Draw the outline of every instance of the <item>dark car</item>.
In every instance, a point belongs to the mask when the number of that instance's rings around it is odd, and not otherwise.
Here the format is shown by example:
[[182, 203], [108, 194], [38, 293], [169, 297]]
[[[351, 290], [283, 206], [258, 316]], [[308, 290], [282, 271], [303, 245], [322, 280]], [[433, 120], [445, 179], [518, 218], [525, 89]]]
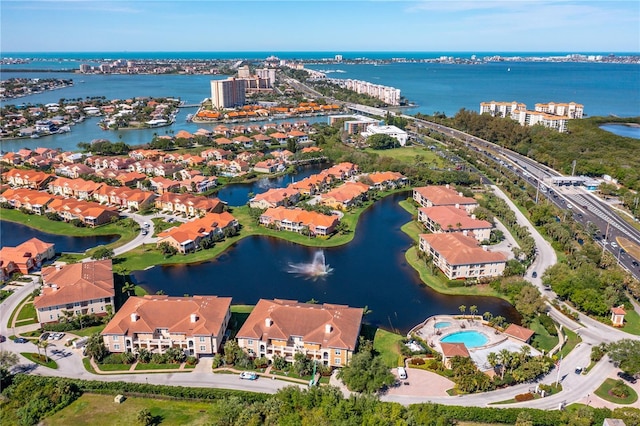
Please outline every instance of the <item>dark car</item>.
[[635, 384], [637, 380], [636, 379], [634, 376], [622, 371], [617, 373], [618, 377], [633, 384]]
[[16, 338], [14, 340], [15, 343], [27, 343], [28, 341], [27, 339], [20, 337]]
[[532, 273], [532, 278], [537, 278], [537, 273], [538, 272], [534, 271]]
[[0, 335], [0, 343], [4, 342], [6, 341], [6, 337], [4, 335]]

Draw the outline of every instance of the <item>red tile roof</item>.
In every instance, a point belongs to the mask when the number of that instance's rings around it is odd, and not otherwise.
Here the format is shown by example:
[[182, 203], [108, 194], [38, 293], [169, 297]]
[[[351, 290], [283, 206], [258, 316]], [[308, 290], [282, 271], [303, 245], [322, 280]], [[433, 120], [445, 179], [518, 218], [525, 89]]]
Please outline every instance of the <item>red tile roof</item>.
[[481, 263], [507, 262], [507, 255], [501, 252], [492, 252], [484, 249], [478, 245], [476, 240], [472, 237], [466, 236], [461, 233], [455, 232], [450, 233], [426, 234], [420, 234], [420, 239], [424, 240], [437, 252], [446, 259], [447, 263], [451, 265], [464, 265]]
[[464, 343], [452, 343], [440, 342], [443, 354], [447, 358], [451, 358], [455, 356], [469, 357], [470, 355]]
[[[228, 297], [206, 296], [180, 297], [174, 297], [155, 295], [147, 295], [143, 297], [130, 297], [107, 325], [101, 334], [105, 335], [112, 334], [132, 336], [136, 333], [152, 333], [159, 328], [168, 329], [169, 333], [183, 333], [188, 336], [203, 335], [216, 335], [220, 332], [224, 332], [222, 326], [229, 310], [232, 298]], [[136, 314], [136, 320], [132, 322], [132, 314]], [[195, 322], [192, 322], [192, 314], [195, 314]]]
[[531, 330], [524, 327], [519, 326], [515, 324], [511, 324], [504, 330], [504, 334], [515, 338], [524, 342], [527, 342], [535, 333]]
[[112, 266], [112, 260], [102, 260], [77, 263], [59, 267], [51, 266], [42, 269], [43, 286], [40, 296], [35, 297], [34, 304], [36, 308], [69, 304], [77, 302], [110, 297], [115, 296]]
[[[272, 300], [261, 299], [238, 332], [236, 338], [244, 338], [264, 340], [272, 339], [287, 340], [292, 336], [300, 336], [305, 343], [313, 343], [320, 344], [325, 347], [355, 350], [360, 330], [363, 313], [363, 308], [355, 308], [344, 305], [322, 304], [308, 304], [295, 301], [278, 299]], [[268, 326], [266, 319], [270, 320]]]

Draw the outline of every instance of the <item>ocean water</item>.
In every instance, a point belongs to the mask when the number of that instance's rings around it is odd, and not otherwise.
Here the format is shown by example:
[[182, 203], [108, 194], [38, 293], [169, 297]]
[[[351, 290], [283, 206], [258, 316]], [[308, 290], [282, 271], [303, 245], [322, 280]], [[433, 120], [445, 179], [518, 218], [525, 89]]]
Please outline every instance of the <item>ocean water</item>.
[[[535, 103], [556, 102], [575, 102], [583, 104], [587, 115], [592, 116], [614, 115], [623, 117], [640, 116], [640, 64], [562, 62], [558, 63], [538, 62], [495, 62], [478, 65], [425, 63], [354, 64], [325, 64], [320, 62], [306, 67], [327, 72], [328, 77], [357, 79], [399, 88], [406, 99], [417, 106], [402, 110], [408, 114], [443, 112], [449, 116], [464, 108], [477, 111], [482, 101], [523, 101], [532, 110]], [[4, 101], [0, 104], [33, 104], [57, 102], [62, 98], [71, 99], [93, 96], [104, 96], [109, 99], [124, 99], [137, 96], [178, 97], [188, 103], [198, 103], [210, 95], [210, 81], [227, 76], [195, 75], [117, 75], [81, 74], [73, 72], [52, 72], [61, 69], [77, 69], [80, 64], [94, 59], [165, 59], [250, 58], [263, 59], [272, 54], [268, 52], [124, 52], [94, 52], [90, 53], [27, 53], [21, 54], [3, 53], [4, 57], [38, 57], [43, 59], [29, 64], [2, 66], [2, 78], [20, 77], [33, 78], [58, 78], [73, 79], [76, 84], [72, 87]], [[114, 141], [120, 140], [133, 145], [149, 142], [155, 133], [185, 130], [192, 132], [204, 126], [185, 122], [186, 115], [196, 110], [183, 109], [173, 126], [157, 129], [113, 132], [100, 130], [95, 120], [89, 120], [72, 128], [71, 133], [36, 139], [26, 139], [0, 142], [0, 151], [13, 151], [26, 147], [47, 146], [75, 151], [78, 142], [87, 142], [101, 137]], [[432, 58], [444, 55], [470, 57], [472, 53], [418, 52], [351, 52], [344, 57], [363, 57], [385, 59], [401, 57], [412, 58]], [[281, 58], [333, 58], [334, 52], [273, 52]], [[500, 53], [506, 56], [539, 56], [562, 55], [555, 53], [517, 53]], [[311, 122], [324, 121], [325, 118], [304, 119]], [[23, 71], [29, 69], [49, 69], [53, 71]]]

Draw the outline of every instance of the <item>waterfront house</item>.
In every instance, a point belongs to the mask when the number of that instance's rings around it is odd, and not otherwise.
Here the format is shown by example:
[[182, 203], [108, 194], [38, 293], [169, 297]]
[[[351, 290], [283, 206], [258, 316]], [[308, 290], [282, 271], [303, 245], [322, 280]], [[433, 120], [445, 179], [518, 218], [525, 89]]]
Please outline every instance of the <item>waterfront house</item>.
[[452, 185], [447, 184], [443, 186], [436, 186], [416, 187], [413, 191], [413, 198], [421, 207], [446, 206], [452, 206], [462, 208], [464, 208], [470, 215], [478, 205], [477, 201], [473, 198], [463, 196], [462, 192], [457, 192]]
[[353, 206], [359, 202], [367, 199], [367, 194], [370, 188], [369, 185], [359, 182], [351, 182], [349, 181], [340, 186], [335, 188], [324, 194], [320, 195], [320, 203], [335, 209], [345, 210]]
[[214, 176], [208, 176], [196, 175], [192, 177], [183, 179], [179, 183], [181, 188], [184, 188], [187, 192], [202, 193], [216, 187], [217, 183], [217, 178]]
[[45, 242], [36, 238], [32, 238], [15, 247], [5, 246], [0, 248], [0, 282], [6, 281], [13, 273], [18, 272], [25, 274], [30, 273], [33, 269], [41, 267], [43, 262], [54, 258], [55, 254], [54, 244]]
[[84, 164], [78, 163], [80, 164], [70, 164], [72, 165], [64, 164], [60, 164], [56, 166], [54, 170], [57, 175], [74, 179], [81, 177], [79, 176], [85, 174], [87, 175], [94, 174], [94, 169]]
[[63, 220], [68, 221], [78, 219], [86, 225], [93, 227], [108, 223], [120, 216], [116, 207], [103, 206], [97, 203], [70, 199], [61, 199], [57, 198], [49, 203], [47, 210], [57, 213]]
[[34, 305], [36, 309], [38, 320], [41, 324], [58, 321], [67, 314], [78, 315], [94, 314], [104, 316], [113, 311], [115, 292], [111, 259], [106, 260], [82, 262], [74, 264], [50, 266], [42, 269], [41, 275], [43, 283], [40, 295], [34, 298]]
[[418, 220], [425, 225], [428, 231], [433, 233], [448, 232], [462, 232], [466, 235], [473, 236], [477, 241], [482, 242], [489, 239], [493, 225], [488, 221], [476, 219], [475, 215], [469, 216], [465, 209], [448, 205], [443, 206], [423, 207], [418, 208]]
[[264, 193], [258, 194], [249, 201], [250, 208], [255, 208], [264, 209], [272, 207], [295, 205], [299, 200], [301, 194], [290, 186], [286, 188], [271, 188]]
[[367, 177], [373, 187], [380, 190], [393, 189], [404, 186], [408, 184], [408, 180], [405, 176], [400, 173], [396, 172], [386, 171], [388, 172], [378, 172], [370, 173]]
[[489, 277], [501, 275], [504, 270], [508, 258], [505, 253], [489, 251], [486, 246], [480, 247], [475, 239], [457, 232], [429, 234], [420, 234], [419, 249], [432, 256], [433, 262], [450, 280], [460, 279]]
[[163, 353], [170, 348], [180, 348], [187, 356], [210, 356], [218, 353], [231, 316], [230, 310], [231, 298], [212, 296], [172, 297], [161, 295], [147, 295], [143, 297], [130, 297], [114, 316], [101, 333], [105, 345], [108, 351], [114, 353], [131, 352], [135, 353], [144, 348], [153, 353]]
[[260, 161], [253, 166], [253, 171], [261, 173], [273, 173], [284, 170], [285, 167], [283, 162], [273, 159], [268, 160]]
[[18, 209], [22, 208], [37, 215], [41, 215], [45, 213], [50, 203], [54, 200], [59, 198], [47, 193], [25, 188], [12, 189], [10, 188], [1, 193], [0, 194], [0, 202], [5, 202]]
[[281, 207], [269, 208], [259, 217], [259, 223], [265, 226], [272, 226], [276, 229], [302, 233], [306, 230], [311, 235], [327, 236], [334, 232], [335, 228], [339, 222], [339, 217], [336, 215], [327, 215], [312, 211], [308, 211], [298, 208], [287, 208], [280, 206]]
[[173, 247], [179, 252], [183, 254], [195, 251], [199, 248], [204, 241], [212, 241], [223, 236], [225, 231], [238, 229], [239, 225], [236, 219], [228, 212], [220, 213], [208, 213], [202, 217], [158, 233], [157, 246], [163, 243], [166, 243]]
[[314, 195], [325, 191], [329, 189], [330, 185], [330, 179], [328, 176], [321, 174], [315, 174], [306, 178], [294, 183], [290, 184], [290, 187], [299, 191], [301, 195]]
[[277, 355], [285, 358], [289, 362], [293, 362], [295, 353], [302, 353], [313, 360], [332, 367], [341, 367], [348, 364], [352, 357], [357, 344], [362, 322], [363, 309], [350, 307], [345, 305], [300, 303], [296, 301], [276, 299], [272, 300], [260, 299], [255, 307], [235, 337], [239, 346], [252, 357], [265, 357], [271, 360]]
[[335, 180], [345, 180], [358, 174], [358, 165], [348, 162], [343, 162], [322, 171], [321, 173], [334, 179]]
[[208, 212], [215, 213], [221, 213], [225, 205], [217, 198], [211, 198], [186, 194], [164, 193], [155, 200], [155, 207], [161, 210], [176, 214], [182, 213], [190, 217], [203, 215]]
[[46, 188], [48, 184], [55, 176], [51, 174], [39, 171], [29, 170], [12, 169], [2, 174], [2, 179], [13, 187], [19, 187], [35, 189], [42, 189]]

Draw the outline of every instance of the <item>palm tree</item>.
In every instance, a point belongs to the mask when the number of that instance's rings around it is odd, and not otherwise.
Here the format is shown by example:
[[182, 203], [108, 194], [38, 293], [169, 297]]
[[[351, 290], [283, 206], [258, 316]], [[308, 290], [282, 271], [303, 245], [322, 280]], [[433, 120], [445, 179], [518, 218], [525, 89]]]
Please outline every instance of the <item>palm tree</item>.
[[127, 295], [131, 295], [135, 290], [135, 285], [132, 283], [128, 281], [127, 281], [123, 284], [122, 289], [122, 293], [126, 293]]
[[45, 340], [39, 342], [40, 345], [44, 351], [45, 357], [47, 363], [49, 360], [49, 359], [47, 351], [47, 347], [49, 346], [49, 342]]
[[466, 305], [460, 305], [459, 308], [460, 311], [464, 318], [465, 313], [467, 308]]
[[511, 352], [510, 352], [506, 349], [501, 349], [498, 354], [498, 358], [500, 359], [501, 369], [501, 380], [504, 379], [504, 375], [507, 367], [511, 364]]
[[520, 349], [520, 354], [522, 358], [522, 361], [524, 361], [530, 356], [531, 352], [531, 347], [530, 347], [527, 345], [523, 345]]
[[483, 319], [484, 317], [485, 321], [490, 322], [493, 317], [492, 313], [487, 311], [483, 315]]
[[469, 309], [472, 316], [472, 320], [475, 315], [476, 315], [478, 311], [478, 307], [475, 305], [471, 305]]
[[496, 366], [499, 364], [499, 359], [498, 355], [494, 352], [490, 352], [487, 356], [487, 361], [495, 371]]

